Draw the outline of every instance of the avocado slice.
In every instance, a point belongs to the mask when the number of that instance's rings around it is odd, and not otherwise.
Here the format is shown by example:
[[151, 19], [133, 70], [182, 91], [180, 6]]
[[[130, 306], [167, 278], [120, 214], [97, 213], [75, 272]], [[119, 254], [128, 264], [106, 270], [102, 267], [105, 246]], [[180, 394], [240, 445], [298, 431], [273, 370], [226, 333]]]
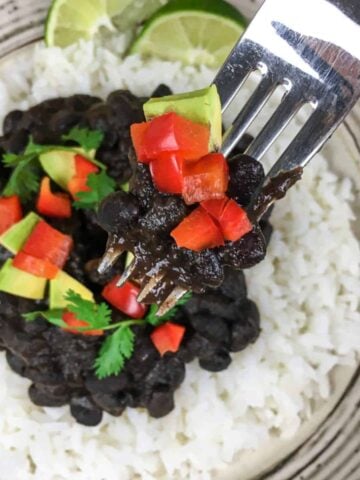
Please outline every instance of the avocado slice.
[[222, 112], [220, 98], [218, 94], [216, 86], [212, 86], [201, 90], [183, 94], [167, 96], [159, 98], [153, 98], [144, 104], [144, 110], [145, 116], [148, 121], [156, 117], [169, 112], [174, 112], [187, 118], [188, 119], [197, 123], [205, 124], [210, 126], [210, 151], [216, 151], [220, 149], [222, 142]]
[[8, 259], [3, 265], [0, 271], [0, 291], [20, 297], [35, 300], [40, 300], [44, 298], [47, 280], [43, 278], [38, 277], [16, 268], [12, 264], [12, 260]]
[[69, 182], [76, 174], [74, 157], [74, 153], [70, 151], [54, 150], [40, 155], [39, 159], [42, 167], [52, 180], [65, 190], [67, 190], [67, 186]]
[[96, 150], [92, 150], [88, 152], [80, 148], [74, 148], [73, 151], [69, 150], [54, 150], [44, 153], [38, 157], [42, 167], [51, 179], [63, 189], [67, 191], [69, 181], [76, 175], [76, 171], [74, 158], [77, 153], [83, 156], [98, 166], [101, 165], [95, 159]]
[[27, 216], [7, 230], [0, 238], [0, 245], [1, 245], [12, 253], [15, 254], [19, 252], [29, 236], [36, 225], [42, 218], [33, 212], [30, 212]]
[[50, 309], [58, 309], [65, 308], [67, 305], [65, 298], [66, 293], [70, 290], [72, 290], [80, 295], [84, 300], [94, 301], [93, 293], [82, 284], [74, 278], [69, 275], [63, 271], [60, 271], [56, 277], [56, 278], [50, 281], [50, 295], [49, 297]]

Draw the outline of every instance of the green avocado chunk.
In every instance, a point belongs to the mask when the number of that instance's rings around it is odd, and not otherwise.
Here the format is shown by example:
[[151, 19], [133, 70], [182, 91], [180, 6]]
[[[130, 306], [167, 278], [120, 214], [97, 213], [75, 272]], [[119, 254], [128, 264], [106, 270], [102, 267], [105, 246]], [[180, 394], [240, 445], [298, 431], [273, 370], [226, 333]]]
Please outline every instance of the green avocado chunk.
[[0, 245], [1, 245], [12, 253], [15, 254], [19, 252], [29, 236], [36, 225], [41, 219], [38, 215], [31, 211], [28, 215], [5, 232], [3, 234], [0, 238]]
[[222, 142], [222, 112], [220, 98], [218, 94], [216, 86], [212, 85], [211, 87], [189, 93], [167, 96], [159, 98], [153, 98], [144, 104], [144, 110], [145, 116], [148, 121], [158, 116], [171, 112], [176, 113], [194, 122], [209, 125], [210, 127], [210, 151], [216, 151], [220, 149]]
[[68, 151], [58, 150], [54, 150], [40, 155], [39, 159], [42, 167], [52, 180], [65, 190], [67, 190], [68, 183], [76, 174], [74, 155], [74, 152]]
[[49, 297], [50, 309], [61, 309], [66, 307], [67, 303], [65, 299], [66, 294], [69, 290], [73, 290], [74, 292], [79, 294], [84, 300], [94, 301], [93, 293], [82, 284], [74, 278], [69, 275], [63, 271], [60, 271], [54, 279], [50, 281], [50, 293]]
[[44, 298], [47, 280], [43, 278], [38, 277], [16, 268], [12, 264], [12, 260], [8, 259], [3, 265], [0, 271], [0, 291], [20, 297], [35, 300], [40, 300]]

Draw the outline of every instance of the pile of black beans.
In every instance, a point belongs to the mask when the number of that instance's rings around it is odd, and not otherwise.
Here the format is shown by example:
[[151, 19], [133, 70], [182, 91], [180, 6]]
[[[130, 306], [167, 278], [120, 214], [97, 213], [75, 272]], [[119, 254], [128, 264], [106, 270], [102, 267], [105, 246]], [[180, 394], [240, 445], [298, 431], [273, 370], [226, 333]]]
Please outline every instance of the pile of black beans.
[[[63, 331], [40, 319], [28, 324], [21, 318], [21, 314], [41, 308], [47, 308], [43, 304], [0, 293], [0, 348], [5, 350], [8, 363], [16, 373], [31, 380], [29, 395], [34, 404], [41, 406], [56, 407], [69, 404], [72, 416], [80, 423], [89, 426], [100, 424], [104, 412], [119, 417], [126, 408], [146, 408], [151, 416], [159, 418], [174, 410], [174, 391], [179, 388], [185, 377], [185, 364], [197, 358], [202, 368], [214, 372], [218, 372], [227, 368], [231, 362], [231, 352], [240, 351], [256, 340], [260, 331], [260, 320], [256, 305], [247, 298], [244, 276], [241, 271], [226, 270], [225, 279], [220, 289], [193, 296], [185, 306], [180, 308], [174, 321], [186, 326], [186, 334], [179, 351], [161, 357], [149, 339], [150, 329], [143, 327], [135, 327], [136, 341], [134, 354], [120, 374], [103, 380], [97, 379], [92, 368], [103, 338], [71, 334]], [[119, 314], [114, 312], [114, 320], [120, 320]]]
[[[181, 262], [191, 262], [200, 285], [208, 268], [216, 282], [207, 282], [213, 287], [218, 282], [222, 284], [217, 288], [208, 288], [200, 295], [195, 293], [189, 302], [179, 309], [173, 321], [186, 326], [186, 333], [179, 351], [161, 357], [150, 340], [151, 327], [135, 327], [136, 342], [134, 354], [120, 374], [103, 380], [96, 379], [93, 368], [94, 362], [104, 338], [71, 334], [53, 326], [40, 318], [27, 324], [20, 314], [48, 308], [47, 302], [35, 302], [0, 292], [0, 350], [4, 350], [10, 367], [18, 374], [30, 380], [29, 396], [36, 405], [54, 407], [69, 404], [71, 413], [79, 423], [90, 426], [100, 424], [104, 411], [118, 417], [127, 408], [146, 408], [151, 416], [158, 418], [168, 414], [174, 407], [174, 393], [184, 380], [186, 363], [197, 359], [201, 367], [212, 372], [218, 372], [227, 368], [231, 361], [231, 352], [240, 351], [256, 340], [260, 331], [260, 320], [256, 305], [248, 299], [243, 271], [228, 268], [224, 260], [219, 267], [219, 259], [230, 255], [226, 248], [216, 252], [216, 258], [208, 250], [202, 254], [185, 253], [172, 247], [179, 269]], [[31, 135], [35, 142], [46, 144], [64, 144], [60, 137], [75, 125], [104, 130], [105, 136], [99, 158], [108, 166], [110, 174], [120, 183], [127, 181], [136, 167], [138, 174], [131, 179], [131, 194], [120, 193], [109, 199], [110, 206], [127, 199], [128, 206], [126, 210], [112, 209], [117, 224], [129, 217], [138, 215], [137, 225], [142, 229], [143, 238], [135, 245], [142, 259], [149, 255], [148, 244], [154, 237], [152, 254], [159, 259], [164, 258], [160, 239], [164, 239], [175, 217], [177, 222], [188, 212], [187, 208], [177, 197], [158, 194], [153, 187], [147, 168], [130, 161], [127, 155], [132, 154], [129, 127], [131, 123], [143, 120], [141, 111], [144, 99], [138, 99], [128, 92], [120, 91], [112, 93], [104, 103], [98, 98], [81, 95], [47, 101], [25, 112], [11, 112], [5, 119], [4, 136], [0, 138], [0, 152], [22, 153]], [[99, 225], [95, 214], [76, 210], [70, 220], [48, 220], [56, 228], [73, 236], [75, 246], [65, 270], [94, 292], [97, 301], [101, 301], [100, 291], [114, 275], [123, 272], [123, 257], [103, 276], [97, 272], [99, 260], [105, 248], [107, 235]], [[263, 173], [259, 165], [245, 156], [230, 165], [236, 182], [231, 184], [229, 193], [244, 205], [257, 183], [262, 179]], [[250, 237], [249, 246], [259, 244], [259, 252], [253, 257], [257, 262], [264, 253], [265, 239], [259, 230]], [[112, 235], [119, 235], [107, 214], [100, 221]], [[261, 225], [267, 241], [271, 233], [271, 227], [267, 220]], [[123, 317], [120, 312], [113, 310], [113, 321], [120, 321]], [[0, 182], [5, 183], [7, 172], [0, 168]], [[10, 255], [0, 247], [0, 262]], [[169, 93], [168, 89], [161, 87], [154, 94], [160, 95]], [[242, 197], [238, 197], [238, 182], [242, 183]], [[144, 269], [153, 261], [148, 258]], [[240, 153], [246, 147], [242, 143]]]

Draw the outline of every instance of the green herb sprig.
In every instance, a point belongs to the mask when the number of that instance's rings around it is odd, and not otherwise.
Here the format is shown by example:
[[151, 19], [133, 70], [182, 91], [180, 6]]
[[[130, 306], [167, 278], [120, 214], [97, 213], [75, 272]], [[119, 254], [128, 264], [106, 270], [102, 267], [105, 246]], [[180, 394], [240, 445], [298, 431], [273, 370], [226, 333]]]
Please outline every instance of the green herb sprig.
[[[155, 327], [165, 323], [175, 317], [180, 306], [184, 305], [191, 297], [191, 293], [187, 293], [176, 305], [163, 316], [157, 317], [158, 307], [152, 304], [147, 315], [142, 320], [128, 319], [122, 320], [121, 322], [111, 323], [111, 310], [106, 303], [97, 304], [84, 299], [78, 294], [69, 289], [65, 297], [67, 303], [66, 310], [74, 313], [77, 318], [87, 323], [89, 326], [79, 327], [70, 327], [74, 330], [76, 330], [80, 333], [93, 330], [111, 331], [102, 344], [94, 365], [96, 376], [100, 379], [119, 374], [122, 370], [126, 362], [133, 355], [135, 342], [135, 335], [131, 327], [151, 325]], [[61, 319], [65, 310], [59, 309], [44, 311], [39, 311], [23, 314], [23, 318], [29, 322], [34, 321], [41, 316], [53, 325], [61, 328], [68, 329], [68, 325]]]
[[[60, 149], [77, 153], [76, 148], [80, 148], [87, 152], [97, 150], [100, 146], [103, 140], [104, 134], [99, 131], [94, 131], [75, 127], [66, 135], [61, 138], [65, 141], [72, 141], [78, 144], [80, 147], [70, 147], [58, 145], [42, 145], [34, 143], [32, 136], [23, 153], [19, 154], [8, 153], [3, 155], [2, 162], [5, 167], [13, 169], [9, 179], [2, 193], [5, 196], [17, 195], [25, 202], [31, 199], [34, 194], [38, 192], [42, 170], [39, 161], [39, 155]], [[94, 163], [102, 170], [103, 176], [100, 181], [104, 184], [104, 178], [107, 177], [105, 170], [105, 165], [95, 160], [90, 160]]]

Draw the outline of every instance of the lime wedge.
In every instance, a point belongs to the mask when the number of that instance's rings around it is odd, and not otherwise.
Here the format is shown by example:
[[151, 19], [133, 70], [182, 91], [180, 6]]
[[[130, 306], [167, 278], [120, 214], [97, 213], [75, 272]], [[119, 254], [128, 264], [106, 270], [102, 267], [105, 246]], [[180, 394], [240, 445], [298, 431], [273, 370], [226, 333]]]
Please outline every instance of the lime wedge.
[[101, 27], [105, 27], [110, 30], [114, 30], [114, 25], [121, 30], [125, 30], [141, 22], [150, 16], [160, 7], [165, 4], [167, 0], [54, 0], [50, 8], [45, 28], [45, 41], [48, 46], [54, 46], [65, 47], [82, 39], [90, 40], [98, 33]]
[[243, 32], [246, 26], [246, 21], [236, 9], [222, 0], [172, 0], [153, 15], [146, 23], [130, 49], [130, 53], [138, 53], [144, 56], [153, 56], [172, 61], [181, 61], [186, 64], [191, 64], [195, 65], [204, 64], [210, 67], [220, 67]]

